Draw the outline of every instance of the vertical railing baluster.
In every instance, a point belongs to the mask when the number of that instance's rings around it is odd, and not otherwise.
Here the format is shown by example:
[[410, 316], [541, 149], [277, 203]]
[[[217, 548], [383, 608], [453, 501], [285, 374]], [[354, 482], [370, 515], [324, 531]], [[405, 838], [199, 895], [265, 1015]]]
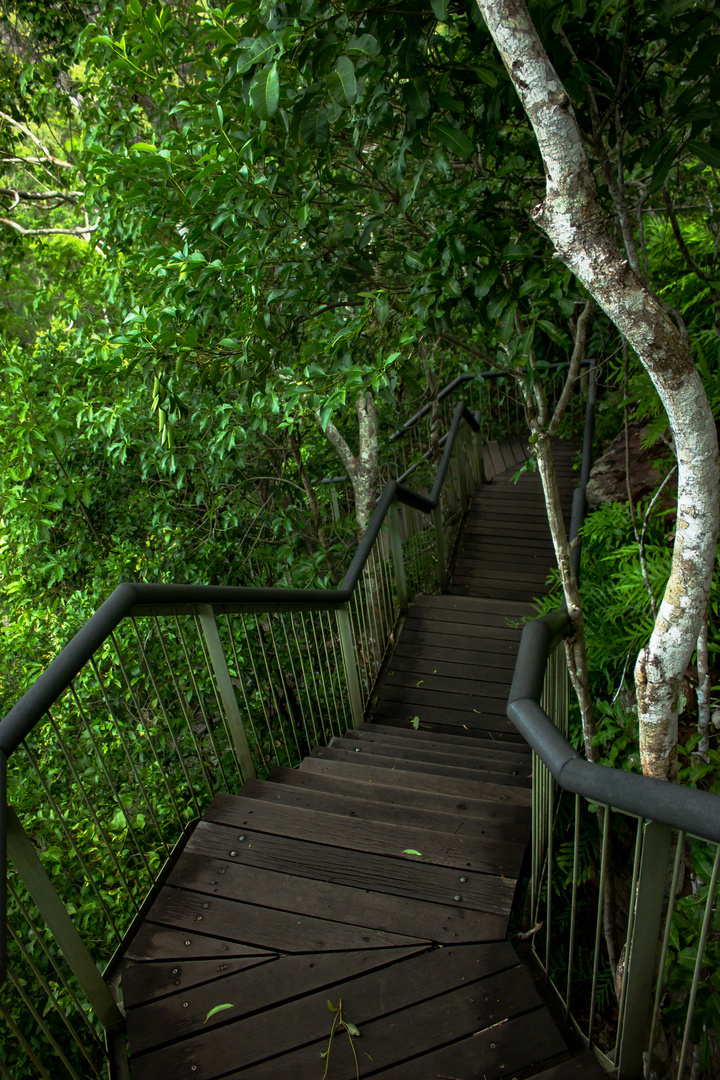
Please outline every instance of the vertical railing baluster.
[[435, 535], [435, 546], [438, 569], [438, 580], [441, 593], [446, 593], [448, 586], [447, 568], [442, 508], [441, 501], [432, 513]]
[[357, 728], [361, 726], [364, 720], [364, 711], [358, 676], [357, 662], [348, 606], [343, 604], [336, 609], [336, 616], [349, 696], [354, 727]]
[[39, 858], [34, 846], [24, 830], [13, 808], [9, 807], [7, 815], [8, 827], [8, 854], [50, 932], [87, 997], [96, 1016], [106, 1030], [123, 1029], [125, 1021], [109, 989], [81, 938], [75, 926]]
[[607, 865], [607, 860], [610, 830], [610, 820], [611, 812], [610, 807], [604, 805], [598, 808], [598, 813], [602, 808], [603, 814], [602, 827], [603, 825], [600, 871], [600, 878], [598, 888], [598, 904], [596, 920], [594, 953], [590, 1005], [590, 1015], [587, 1039], [591, 1046], [595, 1020], [597, 984], [599, 970], [602, 933], [602, 923]]
[[668, 895], [668, 900], [663, 938], [657, 965], [657, 975], [652, 1012], [652, 1017], [648, 1047], [648, 1053], [651, 1060], [655, 1042], [655, 1037], [659, 1023], [660, 1005], [665, 979], [665, 965], [672, 927], [675, 904], [678, 888], [678, 883], [681, 867], [684, 872], [684, 848], [685, 834], [681, 830], [676, 836], [676, 846], [671, 886]]
[[[716, 849], [711, 878], [708, 887], [708, 893], [700, 936], [697, 948], [697, 954], [690, 994], [687, 1004], [687, 1015], [678, 1067], [677, 1080], [682, 1080], [683, 1073], [690, 1043], [690, 1036], [703, 961], [715, 902], [715, 897], [720, 871], [720, 845]], [[618, 1080], [623, 1080], [622, 1075]]]
[[197, 606], [197, 613], [223, 707], [236, 757], [239, 762], [243, 780], [255, 778], [257, 774], [233, 686], [212, 605], [206, 604]]

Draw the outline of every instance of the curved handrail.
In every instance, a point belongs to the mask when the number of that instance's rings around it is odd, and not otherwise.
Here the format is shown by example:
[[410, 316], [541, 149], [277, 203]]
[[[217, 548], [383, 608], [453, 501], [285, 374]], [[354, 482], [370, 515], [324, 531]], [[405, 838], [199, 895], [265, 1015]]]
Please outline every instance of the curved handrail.
[[523, 631], [507, 711], [508, 716], [563, 789], [573, 793], [716, 843], [720, 843], [720, 796], [588, 761], [571, 746], [540, 705], [547, 660], [553, 648], [571, 627], [567, 612], [557, 611], [527, 624]]
[[387, 482], [376, 504], [375, 510], [340, 586], [336, 589], [257, 588], [253, 587], [128, 583], [120, 584], [83, 626], [0, 722], [0, 751], [9, 758], [98, 648], [126, 616], [152, 612], [159, 615], [163, 606], [177, 611], [179, 607], [210, 603], [221, 610], [250, 611], [261, 606], [263, 611], [285, 610], [312, 605], [317, 608], [334, 609], [348, 602], [353, 594], [393, 499], [428, 513], [438, 506], [452, 451], [462, 423], [467, 423], [475, 432], [479, 431], [478, 421], [461, 401], [456, 408], [430, 497], [414, 491], [393, 480]]
[[[507, 715], [564, 790], [670, 826], [720, 844], [720, 796], [590, 762], [577, 753], [540, 706], [548, 657], [560, 640], [572, 630], [567, 610], [561, 609], [530, 622], [524, 627], [514, 671], [507, 709]], [[575, 545], [572, 555], [575, 572], [579, 578], [580, 545], [578, 541], [587, 506], [586, 491], [592, 460], [596, 391], [596, 366], [591, 360], [580, 482], [574, 493], [569, 538]]]
[[386, 484], [340, 587], [336, 589], [255, 588], [251, 587], [130, 583], [121, 583], [86, 622], [0, 722], [0, 986], [4, 982], [7, 972], [6, 908], [7, 904], [7, 823], [6, 770], [8, 759], [53, 705], [74, 678], [125, 617], [132, 615], [177, 613], [186, 607], [210, 604], [218, 611], [280, 611], [312, 608], [330, 610], [344, 606], [351, 599], [384, 521], [394, 499], [427, 513], [436, 509], [439, 504], [453, 449], [462, 424], [467, 423], [476, 433], [480, 430], [478, 421], [461, 401], [456, 407], [432, 490], [429, 496], [414, 491], [393, 480]]

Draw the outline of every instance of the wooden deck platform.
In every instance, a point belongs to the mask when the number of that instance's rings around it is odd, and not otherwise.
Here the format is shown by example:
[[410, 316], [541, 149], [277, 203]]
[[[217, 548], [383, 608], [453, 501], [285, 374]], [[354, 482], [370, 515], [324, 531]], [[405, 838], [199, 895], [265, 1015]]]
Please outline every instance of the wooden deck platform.
[[[603, 1076], [593, 1058], [573, 1059], [507, 937], [508, 921], [530, 831], [530, 753], [503, 713], [523, 616], [530, 614], [529, 599], [541, 592], [552, 560], [545, 538], [548, 528], [538, 510], [537, 477], [527, 473], [516, 488], [509, 485], [523, 447], [509, 444], [492, 449], [499, 475], [476, 495], [462, 538], [450, 596], [419, 597], [409, 610], [371, 722], [313, 751], [297, 770], [274, 769], [267, 780], [248, 782], [239, 797], [217, 796], [196, 828], [126, 955], [122, 984], [129, 1028], [133, 1080], [312, 1080], [350, 1080], [357, 1075], [388, 1080], [488, 1080], [536, 1076], [554, 1080]], [[331, 1028], [339, 1006], [356, 1036], [337, 1026], [327, 1059]]]

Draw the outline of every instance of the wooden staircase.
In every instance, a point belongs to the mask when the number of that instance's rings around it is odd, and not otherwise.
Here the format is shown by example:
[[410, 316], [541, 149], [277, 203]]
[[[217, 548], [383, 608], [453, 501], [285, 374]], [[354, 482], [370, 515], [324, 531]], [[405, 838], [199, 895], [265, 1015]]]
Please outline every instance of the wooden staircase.
[[[495, 444], [497, 479], [477, 494], [463, 534], [450, 596], [419, 597], [409, 610], [381, 687], [372, 721], [313, 751], [297, 770], [275, 768], [265, 780], [246, 783], [240, 796], [217, 796], [195, 829], [126, 953], [122, 983], [128, 1020], [133, 1080], [214, 1080], [219, 1077], [268, 1080], [349, 1080], [356, 1075], [394, 1080], [602, 1077], [592, 1055], [574, 1059], [508, 939], [508, 921], [530, 834], [530, 752], [504, 715], [521, 619], [532, 612], [528, 600], [542, 592], [550, 560], [544, 519], [538, 512], [537, 477], [527, 472], [514, 488], [518, 447]], [[360, 1034], [330, 1028], [341, 1002], [343, 1019]]]

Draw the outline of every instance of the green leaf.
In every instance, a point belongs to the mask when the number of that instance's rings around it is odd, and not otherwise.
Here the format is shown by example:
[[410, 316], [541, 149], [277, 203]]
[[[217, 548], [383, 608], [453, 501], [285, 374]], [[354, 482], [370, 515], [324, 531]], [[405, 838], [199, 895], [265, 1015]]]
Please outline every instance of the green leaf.
[[708, 143], [692, 139], [686, 143], [686, 149], [706, 164], [714, 168], [720, 168], [720, 151]]
[[419, 729], [420, 721], [419, 717], [415, 716], [417, 717], [412, 718], [411, 723], [413, 727], [417, 730]]
[[448, 0], [430, 0], [432, 11], [438, 21], [442, 23], [446, 23], [448, 14]]
[[353, 36], [348, 44], [347, 49], [348, 53], [358, 53], [373, 57], [379, 56], [380, 51], [380, 47], [376, 38], [369, 34], [365, 34], [359, 37]]
[[352, 1023], [345, 1021], [345, 1027], [349, 1035], [359, 1037], [360, 1035], [359, 1029]]
[[128, 6], [133, 15], [138, 18], [142, 18], [142, 8], [140, 0], [128, 0]]
[[337, 61], [335, 68], [328, 80], [328, 86], [333, 99], [341, 106], [351, 105], [355, 102], [357, 95], [357, 86], [354, 66], [351, 60], [346, 56], [340, 56]]
[[235, 1006], [231, 1003], [224, 1003], [213, 1007], [207, 1014], [204, 1023], [206, 1023], [213, 1016], [222, 1011], [233, 1008]]
[[336, 1010], [330, 999], [327, 999], [327, 1007], [333, 1014]]
[[403, 86], [403, 97], [407, 106], [409, 115], [417, 119], [425, 117], [430, 112], [430, 100], [427, 83], [426, 79], [414, 78], [411, 82], [407, 83]]
[[660, 158], [653, 171], [651, 180], [647, 190], [650, 195], [661, 188], [676, 158], [677, 150], [677, 144], [673, 144]]
[[436, 122], [433, 128], [434, 132], [446, 148], [450, 152], [461, 158], [468, 159], [474, 151], [474, 145], [467, 135], [459, 129], [445, 122]]
[[267, 64], [281, 44], [273, 34], [264, 34], [257, 38], [254, 42], [247, 57], [239, 62], [237, 69], [238, 74], [242, 74], [255, 64]]
[[277, 66], [274, 62], [257, 72], [252, 81], [250, 88], [250, 98], [254, 110], [262, 120], [269, 120], [277, 111], [279, 103], [279, 95], [280, 87]]
[[156, 146], [145, 142], [137, 142], [131, 145], [130, 149], [143, 153], [157, 154], [158, 150]]
[[407, 854], [417, 856], [421, 856], [421, 854], [418, 850], [412, 849], [404, 849], [403, 854]]
[[300, 135], [303, 141], [308, 147], [323, 148], [328, 145], [330, 132], [328, 119], [325, 110], [320, 103], [310, 108], [303, 117], [300, 124]]

